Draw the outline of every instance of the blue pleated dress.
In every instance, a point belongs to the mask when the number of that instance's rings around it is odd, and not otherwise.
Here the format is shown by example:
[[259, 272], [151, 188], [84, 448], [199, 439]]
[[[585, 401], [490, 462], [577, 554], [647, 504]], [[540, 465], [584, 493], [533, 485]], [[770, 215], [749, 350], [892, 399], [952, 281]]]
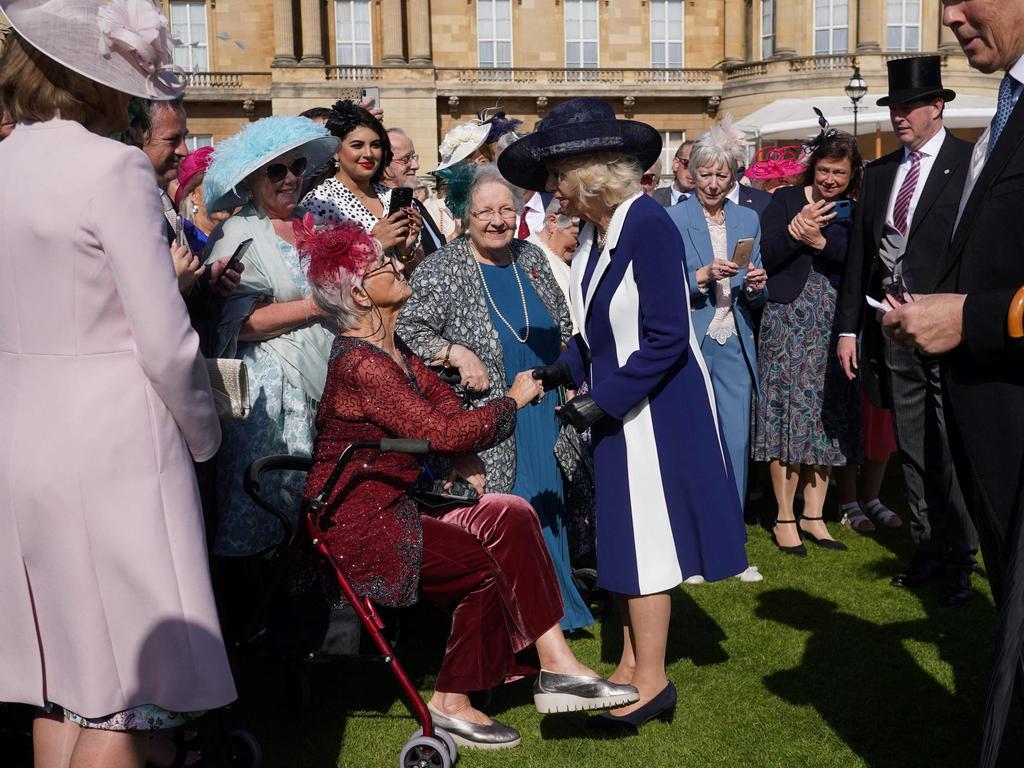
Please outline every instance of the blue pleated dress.
[[[556, 398], [552, 391], [539, 403], [519, 410], [515, 435], [517, 452], [515, 484], [511, 492], [529, 501], [539, 516], [545, 541], [553, 562], [564, 606], [564, 615], [560, 625], [565, 632], [593, 625], [594, 618], [573, 583], [565, 516], [562, 475], [553, 452], [559, 425], [555, 412]], [[502, 345], [507, 384], [511, 385], [517, 372], [553, 362], [560, 356], [561, 344], [558, 326], [533, 288], [527, 275], [517, 268], [525, 297], [530, 329], [526, 344], [519, 342], [488, 302], [488, 309]], [[519, 287], [512, 266], [481, 265], [487, 287], [502, 316], [513, 326], [521, 339], [526, 329]]]

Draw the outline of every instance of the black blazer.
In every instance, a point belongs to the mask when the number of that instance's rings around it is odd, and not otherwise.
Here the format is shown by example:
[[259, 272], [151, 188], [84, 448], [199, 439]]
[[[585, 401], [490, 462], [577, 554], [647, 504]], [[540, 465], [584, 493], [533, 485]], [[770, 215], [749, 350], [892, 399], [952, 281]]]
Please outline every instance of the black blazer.
[[739, 185], [739, 204], [755, 211], [759, 217], [764, 213], [773, 198], [772, 194], [764, 191], [743, 185]]
[[769, 302], [790, 304], [802, 291], [812, 268], [827, 277], [836, 289], [840, 285], [846, 257], [849, 221], [833, 221], [822, 230], [827, 245], [819, 254], [790, 236], [788, 230], [789, 223], [807, 203], [803, 186], [777, 188], [761, 219], [761, 257], [769, 276], [767, 286]]
[[424, 229], [421, 235], [421, 244], [425, 256], [429, 256], [433, 252], [446, 244], [446, 239], [439, 229], [427, 210], [420, 201], [414, 199], [414, 204], [423, 219]]
[[959, 439], [954, 439], [958, 470], [968, 500], [974, 499], [971, 511], [977, 523], [992, 587], [1000, 604], [1000, 632], [996, 639], [994, 680], [1004, 681], [1006, 686], [994, 688], [985, 720], [982, 768], [992, 767], [1013, 689], [1014, 671], [1019, 668], [1023, 637], [1018, 630], [1024, 598], [1024, 584], [1019, 575], [1024, 564], [1024, 526], [1016, 523], [1022, 512], [1022, 478], [1024, 474], [1024, 351], [1008, 337], [1006, 318], [1013, 294], [1024, 282], [1024, 99], [1020, 99], [974, 186], [946, 255], [937, 290], [967, 295], [963, 313], [963, 343], [942, 359], [945, 392]]
[[[839, 333], [860, 334], [862, 338], [860, 372], [869, 399], [878, 406], [891, 407], [880, 323], [875, 320], [875, 311], [868, 308], [864, 299], [865, 295], [881, 298], [881, 275], [878, 254], [883, 235], [888, 205], [904, 151], [903, 147], [869, 164], [865, 170], [861, 196], [853, 220], [837, 316]], [[928, 293], [934, 292], [956, 218], [973, 147], [971, 143], [959, 139], [947, 131], [924, 187], [914, 214], [903, 259], [903, 270], [916, 292]]]

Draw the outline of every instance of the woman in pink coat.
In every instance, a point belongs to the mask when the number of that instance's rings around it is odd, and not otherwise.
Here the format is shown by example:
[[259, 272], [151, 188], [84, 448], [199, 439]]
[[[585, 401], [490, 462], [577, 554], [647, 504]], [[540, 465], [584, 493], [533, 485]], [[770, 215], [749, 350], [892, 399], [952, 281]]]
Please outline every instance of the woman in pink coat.
[[147, 0], [0, 0], [0, 6], [14, 27], [0, 59], [0, 99], [19, 127], [0, 147], [0, 505], [0, 700], [42, 706], [34, 726], [36, 766], [143, 766], [150, 730], [180, 724], [188, 713], [223, 706], [235, 697], [210, 585], [199, 499], [192, 463], [213, 457], [221, 436], [198, 343], [177, 290], [152, 167], [140, 151], [103, 138], [127, 123], [127, 94], [168, 99], [181, 92], [176, 78], [164, 74], [170, 62], [166, 22]]

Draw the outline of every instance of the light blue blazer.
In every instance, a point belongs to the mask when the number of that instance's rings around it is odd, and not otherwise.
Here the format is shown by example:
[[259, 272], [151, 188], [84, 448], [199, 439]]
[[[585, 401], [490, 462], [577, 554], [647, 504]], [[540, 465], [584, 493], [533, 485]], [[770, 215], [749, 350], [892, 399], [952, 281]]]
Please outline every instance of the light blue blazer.
[[[695, 272], [714, 260], [711, 240], [702, 207], [696, 193], [684, 201], [666, 209], [684, 239], [693, 330], [702, 349], [707, 339], [707, 329], [714, 316], [715, 308], [713, 291], [704, 292], [699, 289]], [[767, 289], [750, 299], [742, 286], [745, 272], [741, 270], [731, 281], [734, 314], [736, 318], [739, 338], [756, 389], [758, 382], [758, 370], [751, 308], [763, 305], [767, 297]], [[738, 239], [753, 238], [754, 242], [750, 263], [752, 267], [761, 268], [759, 217], [756, 212], [726, 200], [724, 207], [727, 236], [727, 258], [731, 258]]]

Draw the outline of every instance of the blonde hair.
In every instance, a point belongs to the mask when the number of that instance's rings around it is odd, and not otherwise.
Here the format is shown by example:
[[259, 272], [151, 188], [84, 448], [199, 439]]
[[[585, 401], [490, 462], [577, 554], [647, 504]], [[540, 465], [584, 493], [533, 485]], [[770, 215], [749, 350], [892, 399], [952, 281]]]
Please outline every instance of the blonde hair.
[[567, 181], [569, 193], [578, 197], [581, 202], [587, 203], [596, 197], [604, 206], [611, 208], [641, 192], [640, 184], [641, 168], [634, 158], [618, 152], [605, 152], [572, 157], [552, 163], [553, 168]]
[[57, 116], [86, 125], [100, 124], [117, 129], [124, 128], [128, 119], [127, 111], [117, 91], [76, 73], [43, 54], [12, 30], [5, 40], [0, 58], [0, 102], [13, 121], [29, 123], [47, 121]]

